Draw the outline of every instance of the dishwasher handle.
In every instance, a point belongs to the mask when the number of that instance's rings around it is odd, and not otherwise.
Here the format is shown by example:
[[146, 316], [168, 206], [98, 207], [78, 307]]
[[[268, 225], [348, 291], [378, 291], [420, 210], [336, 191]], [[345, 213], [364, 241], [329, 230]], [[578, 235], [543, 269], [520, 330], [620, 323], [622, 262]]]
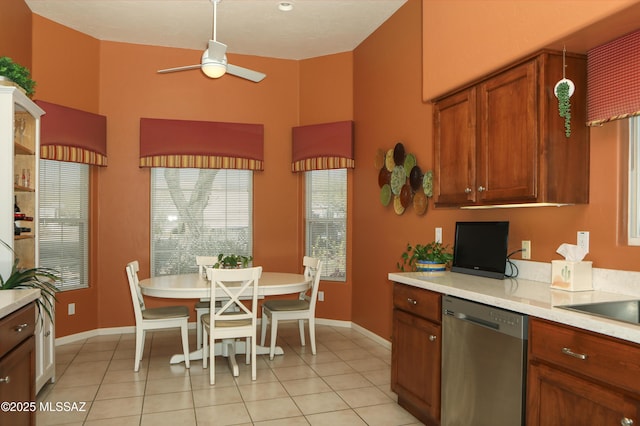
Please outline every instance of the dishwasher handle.
[[451, 316], [459, 320], [465, 321], [479, 325], [494, 330], [499, 330], [500, 328], [499, 324], [479, 318], [465, 314], [461, 312], [454, 312], [445, 308], [444, 313], [446, 315]]

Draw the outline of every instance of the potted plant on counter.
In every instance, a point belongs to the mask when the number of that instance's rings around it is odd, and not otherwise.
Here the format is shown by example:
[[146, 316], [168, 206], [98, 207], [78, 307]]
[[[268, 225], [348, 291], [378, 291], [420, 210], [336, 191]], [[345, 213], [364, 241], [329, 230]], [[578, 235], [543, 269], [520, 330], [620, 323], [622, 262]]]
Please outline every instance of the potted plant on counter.
[[451, 251], [448, 246], [441, 243], [433, 241], [425, 245], [418, 244], [413, 247], [409, 244], [401, 256], [402, 262], [397, 262], [397, 268], [402, 271], [441, 272], [446, 270], [446, 267], [453, 258]]

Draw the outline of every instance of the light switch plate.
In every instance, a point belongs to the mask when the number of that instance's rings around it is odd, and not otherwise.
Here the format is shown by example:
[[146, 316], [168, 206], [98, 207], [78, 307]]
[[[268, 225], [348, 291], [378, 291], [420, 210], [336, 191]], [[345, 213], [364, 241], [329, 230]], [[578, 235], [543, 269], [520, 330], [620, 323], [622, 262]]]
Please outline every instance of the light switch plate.
[[440, 243], [442, 243], [442, 228], [440, 227], [436, 227], [435, 230], [435, 242]]
[[588, 253], [589, 251], [589, 232], [587, 231], [578, 231], [577, 234], [577, 245], [582, 248]]

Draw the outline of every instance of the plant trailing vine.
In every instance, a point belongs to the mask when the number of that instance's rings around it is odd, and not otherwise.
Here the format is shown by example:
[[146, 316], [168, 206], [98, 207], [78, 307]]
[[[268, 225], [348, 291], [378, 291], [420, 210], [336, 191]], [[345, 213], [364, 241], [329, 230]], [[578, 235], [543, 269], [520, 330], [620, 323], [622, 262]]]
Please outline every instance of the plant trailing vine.
[[571, 134], [571, 115], [570, 94], [569, 96], [570, 89], [569, 84], [565, 81], [563, 81], [557, 86], [556, 93], [558, 100], [559, 116], [565, 119], [565, 135], [568, 139]]

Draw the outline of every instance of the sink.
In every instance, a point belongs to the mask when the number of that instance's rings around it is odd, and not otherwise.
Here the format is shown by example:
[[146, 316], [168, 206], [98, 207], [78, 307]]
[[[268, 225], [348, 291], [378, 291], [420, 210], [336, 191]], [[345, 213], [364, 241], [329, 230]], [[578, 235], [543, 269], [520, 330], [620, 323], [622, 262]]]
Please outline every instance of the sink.
[[580, 304], [557, 306], [559, 308], [570, 310], [583, 313], [590, 314], [610, 319], [621, 321], [638, 325], [640, 322], [640, 300], [627, 300], [623, 301], [617, 301], [593, 303]]

